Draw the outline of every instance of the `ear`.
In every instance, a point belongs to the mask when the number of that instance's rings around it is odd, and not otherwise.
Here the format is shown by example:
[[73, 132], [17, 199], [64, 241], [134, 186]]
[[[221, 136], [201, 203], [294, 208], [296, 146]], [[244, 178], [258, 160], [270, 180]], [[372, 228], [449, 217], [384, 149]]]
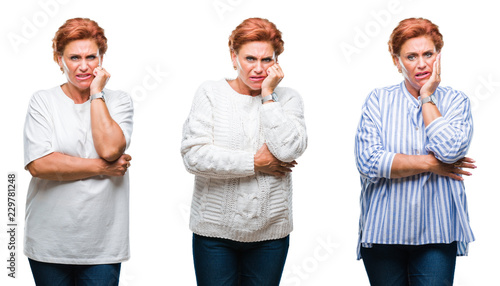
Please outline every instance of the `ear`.
[[399, 72], [401, 73], [402, 70], [400, 60], [399, 62], [399, 57], [398, 57], [394, 55], [393, 56], [393, 62], [398, 69]]
[[233, 68], [236, 70], [238, 68], [238, 64], [236, 62], [236, 58], [237, 56], [235, 51], [231, 51], [231, 61], [233, 64]]
[[231, 52], [231, 61], [232, 59], [233, 66], [237, 66], [236, 59], [237, 56], [234, 50], [232, 51]]
[[60, 66], [60, 70], [64, 73], [63, 63], [62, 62], [62, 56], [58, 56], [58, 65]]

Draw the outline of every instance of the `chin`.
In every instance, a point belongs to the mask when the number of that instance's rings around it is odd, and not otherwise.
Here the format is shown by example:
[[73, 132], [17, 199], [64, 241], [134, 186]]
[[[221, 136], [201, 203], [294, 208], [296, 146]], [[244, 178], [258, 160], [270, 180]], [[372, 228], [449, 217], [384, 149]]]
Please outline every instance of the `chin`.
[[71, 84], [79, 90], [83, 90], [82, 91], [86, 90], [90, 88], [90, 84], [76, 84], [78, 85], [73, 84]]
[[261, 83], [257, 84], [254, 84], [249, 87], [253, 90], [260, 90], [262, 85]]

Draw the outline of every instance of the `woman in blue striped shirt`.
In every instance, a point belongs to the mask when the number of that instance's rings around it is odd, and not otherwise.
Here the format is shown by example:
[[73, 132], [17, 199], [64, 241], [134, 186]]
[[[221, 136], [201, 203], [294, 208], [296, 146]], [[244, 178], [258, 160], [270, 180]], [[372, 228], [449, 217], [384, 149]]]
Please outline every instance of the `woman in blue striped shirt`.
[[465, 156], [469, 147], [473, 131], [473, 125], [469, 100], [465, 94], [448, 87], [440, 87], [440, 52], [444, 42], [437, 26], [428, 20], [411, 18], [401, 21], [390, 36], [389, 47], [394, 63], [405, 79], [401, 84], [373, 90], [368, 96], [363, 106], [361, 119], [356, 134], [355, 147], [356, 163], [361, 176], [361, 208], [358, 259], [362, 257], [371, 285], [452, 285], [454, 274], [456, 255], [467, 255], [467, 244], [475, 239], [469, 224], [463, 176], [472, 175], [463, 168], [475, 169], [474, 160]]

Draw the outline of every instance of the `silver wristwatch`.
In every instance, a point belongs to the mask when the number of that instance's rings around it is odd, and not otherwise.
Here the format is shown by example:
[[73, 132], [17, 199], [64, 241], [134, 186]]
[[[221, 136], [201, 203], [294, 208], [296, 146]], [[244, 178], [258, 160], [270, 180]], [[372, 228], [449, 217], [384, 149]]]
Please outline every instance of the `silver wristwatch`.
[[277, 94], [274, 92], [271, 93], [271, 94], [262, 98], [262, 103], [267, 102], [265, 101], [273, 100], [275, 102], [279, 101], [278, 100]]
[[105, 91], [101, 91], [101, 92], [91, 95], [90, 99], [91, 103], [94, 99], [102, 99], [105, 103], [104, 92]]
[[434, 105], [436, 105], [437, 101], [435, 96], [433, 95], [435, 94], [431, 94], [431, 95], [420, 100], [420, 104], [421, 106], [426, 103], [430, 102], [431, 103]]

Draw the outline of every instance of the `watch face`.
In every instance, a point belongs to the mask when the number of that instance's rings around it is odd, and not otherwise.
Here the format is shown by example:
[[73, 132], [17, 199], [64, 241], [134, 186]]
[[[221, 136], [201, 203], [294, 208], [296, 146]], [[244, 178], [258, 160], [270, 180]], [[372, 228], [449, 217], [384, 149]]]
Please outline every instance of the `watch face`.
[[436, 98], [433, 93], [430, 97], [430, 102], [435, 105], [436, 105], [436, 101], [437, 103]]
[[104, 93], [102, 90], [102, 92], [95, 94], [91, 96], [91, 101], [95, 99], [99, 99], [99, 98], [103, 100], [104, 101], [105, 101], [104, 97]]

